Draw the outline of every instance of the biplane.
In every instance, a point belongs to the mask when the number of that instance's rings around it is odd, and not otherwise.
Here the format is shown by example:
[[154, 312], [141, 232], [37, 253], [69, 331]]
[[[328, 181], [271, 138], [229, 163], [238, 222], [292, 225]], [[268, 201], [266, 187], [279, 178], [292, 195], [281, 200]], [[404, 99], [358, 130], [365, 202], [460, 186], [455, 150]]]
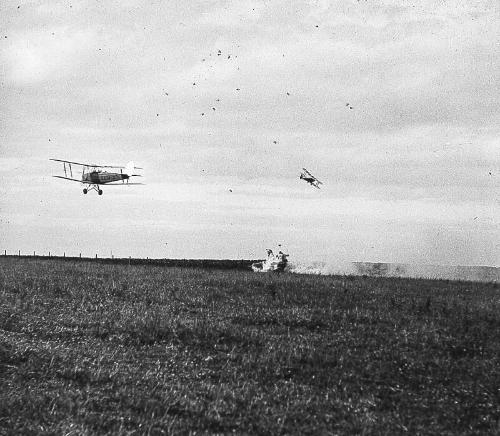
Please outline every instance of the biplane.
[[319, 189], [320, 189], [319, 185], [324, 183], [320, 181], [314, 176], [305, 168], [303, 168], [303, 170], [301, 174], [300, 175], [300, 179], [305, 181], [311, 185]]
[[[141, 177], [141, 174], [132, 174], [134, 170], [143, 168], [135, 167], [133, 162], [129, 162], [126, 166], [106, 165], [101, 165], [82, 163], [58, 159], [50, 159], [50, 160], [63, 163], [64, 172], [65, 176], [52, 176], [54, 177], [81, 183], [85, 186], [82, 193], [86, 194], [93, 189], [100, 195], [104, 194], [100, 185], [120, 185], [124, 186], [133, 185], [142, 185], [142, 183], [129, 183], [130, 177]], [[74, 178], [72, 164], [82, 168], [81, 179]], [[115, 170], [120, 170], [120, 172], [108, 171], [106, 169]], [[67, 176], [69, 172], [70, 177]]]

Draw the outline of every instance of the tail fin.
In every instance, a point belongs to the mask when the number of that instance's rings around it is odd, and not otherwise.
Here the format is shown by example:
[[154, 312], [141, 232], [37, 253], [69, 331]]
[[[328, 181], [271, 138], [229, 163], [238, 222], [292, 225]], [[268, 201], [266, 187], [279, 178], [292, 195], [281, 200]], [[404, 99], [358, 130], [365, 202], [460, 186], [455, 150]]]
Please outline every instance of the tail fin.
[[134, 174], [134, 170], [137, 169], [141, 169], [139, 168], [134, 166], [134, 162], [132, 161], [126, 164], [124, 172], [128, 175], [131, 176], [141, 176], [138, 174]]
[[129, 175], [131, 175], [133, 173], [134, 167], [134, 162], [132, 161], [130, 162], [128, 162], [125, 167], [125, 173]]

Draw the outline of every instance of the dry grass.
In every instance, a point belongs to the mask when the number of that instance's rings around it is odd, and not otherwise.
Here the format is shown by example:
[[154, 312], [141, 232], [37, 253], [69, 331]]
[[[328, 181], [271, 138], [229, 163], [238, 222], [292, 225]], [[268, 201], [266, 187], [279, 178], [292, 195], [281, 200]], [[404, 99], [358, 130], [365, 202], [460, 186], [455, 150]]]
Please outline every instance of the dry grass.
[[315, 434], [497, 434], [500, 430], [500, 296], [497, 285], [424, 280], [255, 274], [250, 272], [191, 269], [20, 259], [0, 259], [0, 434], [145, 434], [190, 433]]

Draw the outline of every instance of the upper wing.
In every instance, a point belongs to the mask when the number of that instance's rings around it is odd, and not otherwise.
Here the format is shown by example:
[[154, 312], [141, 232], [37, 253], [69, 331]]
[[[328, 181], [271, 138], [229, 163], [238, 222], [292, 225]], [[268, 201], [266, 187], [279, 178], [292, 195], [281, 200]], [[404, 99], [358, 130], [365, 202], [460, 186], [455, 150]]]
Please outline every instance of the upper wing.
[[[127, 168], [125, 166], [107, 165], [101, 165], [77, 162], [58, 159], [51, 158], [48, 160], [71, 164], [78, 165], [86, 167], [99, 168], [114, 168], [123, 169]], [[139, 167], [135, 167], [135, 169], [143, 169]]]
[[319, 181], [315, 176], [310, 173], [307, 169], [303, 168], [304, 171], [311, 177], [320, 184], [323, 184], [323, 182]]
[[86, 183], [84, 181], [77, 179], [71, 178], [60, 176], [52, 176], [54, 177], [68, 180], [75, 181], [82, 183]]
[[64, 160], [58, 159], [54, 159], [52, 158], [48, 160], [50, 160], [60, 162], [77, 165], [88, 167], [101, 167], [98, 165], [90, 164]]

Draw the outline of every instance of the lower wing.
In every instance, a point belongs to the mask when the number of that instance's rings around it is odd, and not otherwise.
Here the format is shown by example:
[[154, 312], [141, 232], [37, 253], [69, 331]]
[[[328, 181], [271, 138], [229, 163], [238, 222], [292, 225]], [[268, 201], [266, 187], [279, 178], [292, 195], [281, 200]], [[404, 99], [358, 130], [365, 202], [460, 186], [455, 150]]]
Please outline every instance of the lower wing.
[[115, 182], [101, 183], [100, 184], [108, 186], [120, 186], [137, 185], [144, 185], [144, 183], [137, 183], [131, 182], [133, 183], [126, 183], [128, 182], [123, 183], [118, 181], [119, 182]]
[[52, 177], [59, 178], [67, 180], [74, 181], [82, 183], [86, 183], [85, 182], [79, 179], [70, 178], [61, 176], [54, 176]]

